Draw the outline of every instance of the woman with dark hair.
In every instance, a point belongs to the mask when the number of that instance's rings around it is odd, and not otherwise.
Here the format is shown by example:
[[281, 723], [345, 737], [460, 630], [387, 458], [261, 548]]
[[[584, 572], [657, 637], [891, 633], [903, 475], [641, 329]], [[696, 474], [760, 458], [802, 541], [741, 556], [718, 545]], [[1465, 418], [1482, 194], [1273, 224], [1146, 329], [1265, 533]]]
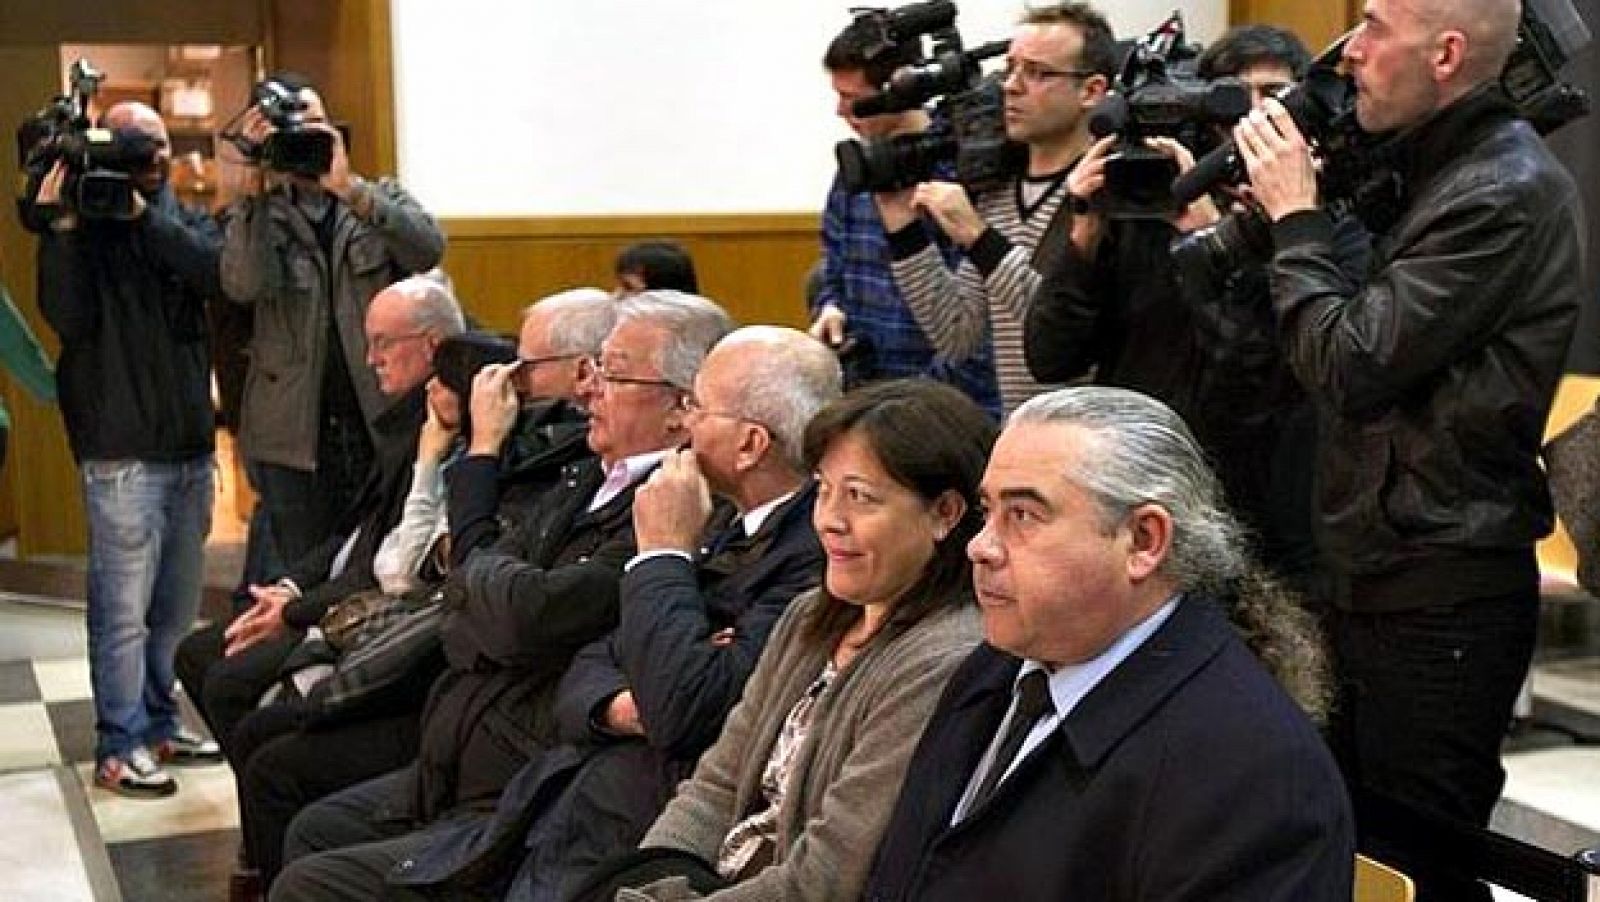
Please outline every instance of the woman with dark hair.
[[722, 734], [648, 833], [639, 852], [596, 875], [589, 898], [627, 899], [688, 898], [699, 892], [715, 899], [849, 899], [858, 895], [916, 742], [950, 673], [981, 639], [965, 547], [981, 526], [977, 490], [996, 431], [991, 419], [961, 392], [928, 379], [877, 383], [854, 392], [820, 411], [806, 431], [806, 455], [819, 480], [813, 523], [826, 553], [825, 585], [795, 600], [779, 623]]
[[669, 289], [692, 293], [699, 293], [697, 277], [693, 261], [688, 252], [679, 244], [663, 240], [651, 240], [637, 243], [624, 248], [617, 257], [614, 269], [617, 282], [616, 296], [622, 297], [653, 289]]

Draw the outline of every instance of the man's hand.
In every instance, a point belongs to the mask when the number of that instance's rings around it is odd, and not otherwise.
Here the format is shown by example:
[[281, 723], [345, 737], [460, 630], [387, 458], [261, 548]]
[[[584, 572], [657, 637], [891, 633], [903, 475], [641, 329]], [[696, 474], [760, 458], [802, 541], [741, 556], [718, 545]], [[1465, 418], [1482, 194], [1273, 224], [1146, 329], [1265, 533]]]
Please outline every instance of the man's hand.
[[289, 629], [283, 618], [283, 610], [294, 597], [287, 587], [250, 585], [247, 589], [256, 603], [226, 628], [224, 635], [224, 656], [233, 656], [260, 642], [276, 638], [283, 635]]
[[916, 210], [913, 204], [914, 190], [909, 188], [897, 191], [876, 193], [873, 196], [885, 233], [896, 232], [911, 224], [916, 218]]
[[33, 202], [37, 207], [54, 207], [58, 211], [49, 226], [55, 231], [64, 233], [77, 227], [77, 215], [61, 199], [67, 172], [65, 161], [58, 160], [41, 180]]
[[[1212, 225], [1220, 218], [1220, 212], [1208, 194], [1202, 196], [1191, 203], [1172, 219], [1173, 226], [1182, 234]], [[1168, 137], [1155, 137], [1146, 139], [1146, 146], [1176, 161], [1179, 176], [1194, 167], [1195, 160], [1192, 152], [1179, 141]]]
[[431, 402], [427, 407], [427, 416], [419, 437], [418, 452], [419, 461], [436, 464], [444, 458], [460, 428], [445, 426]]
[[[1106, 161], [1117, 140], [1117, 135], [1108, 135], [1093, 142], [1068, 175], [1064, 187], [1068, 195], [1065, 202], [1070, 203], [1087, 204], [1104, 189]], [[1068, 240], [1082, 257], [1092, 257], [1104, 232], [1105, 221], [1102, 213], [1090, 207], [1089, 213], [1073, 215]]]
[[808, 330], [811, 337], [831, 348], [838, 348], [845, 340], [847, 318], [844, 312], [831, 303], [822, 308]]
[[913, 194], [912, 203], [915, 208], [923, 211], [932, 217], [942, 231], [961, 248], [968, 249], [974, 244], [989, 225], [976, 211], [964, 187], [952, 182], [931, 181], [918, 185]]
[[606, 707], [602, 721], [602, 725], [607, 732], [619, 736], [644, 736], [645, 732], [631, 691], [623, 690], [611, 698]]
[[514, 362], [503, 364], [487, 364], [474, 376], [470, 406], [472, 427], [469, 454], [498, 457], [506, 439], [514, 427], [520, 404], [512, 377], [521, 363]]
[[1244, 117], [1234, 128], [1234, 139], [1249, 174], [1255, 197], [1270, 218], [1276, 221], [1292, 213], [1318, 207], [1318, 199], [1315, 167], [1306, 141], [1287, 110], [1275, 99], [1267, 99], [1261, 108]]
[[342, 136], [336, 128], [324, 122], [308, 122], [303, 126], [308, 130], [315, 129], [329, 134], [332, 142], [332, 153], [329, 171], [320, 177], [321, 184], [329, 192], [348, 202], [350, 193], [357, 183], [349, 164], [347, 154], [343, 144]]
[[256, 196], [271, 188], [272, 184], [260, 164], [259, 151], [267, 139], [276, 129], [254, 104], [242, 116], [239, 131], [241, 136], [251, 145], [257, 149], [257, 156], [247, 157], [243, 160], [243, 174], [240, 179], [239, 191], [248, 196]]
[[638, 551], [677, 550], [692, 555], [711, 515], [712, 505], [709, 487], [699, 467], [695, 453], [691, 448], [667, 453], [661, 465], [636, 492], [633, 504], [633, 517]]

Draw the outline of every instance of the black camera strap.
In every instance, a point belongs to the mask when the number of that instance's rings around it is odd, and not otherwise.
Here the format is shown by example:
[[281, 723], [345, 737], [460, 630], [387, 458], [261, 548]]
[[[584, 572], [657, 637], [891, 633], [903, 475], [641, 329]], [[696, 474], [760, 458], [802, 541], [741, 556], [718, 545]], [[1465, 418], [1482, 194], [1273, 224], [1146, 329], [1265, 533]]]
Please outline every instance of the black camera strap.
[[1062, 173], [1057, 187], [1040, 199], [1041, 205], [1054, 194], [1059, 196], [1060, 201], [1034, 249], [1030, 263], [1035, 272], [1042, 274], [1058, 269], [1062, 258], [1068, 253], [1070, 227], [1072, 218], [1071, 204], [1067, 202], [1065, 184], [1066, 179], [1077, 162]]

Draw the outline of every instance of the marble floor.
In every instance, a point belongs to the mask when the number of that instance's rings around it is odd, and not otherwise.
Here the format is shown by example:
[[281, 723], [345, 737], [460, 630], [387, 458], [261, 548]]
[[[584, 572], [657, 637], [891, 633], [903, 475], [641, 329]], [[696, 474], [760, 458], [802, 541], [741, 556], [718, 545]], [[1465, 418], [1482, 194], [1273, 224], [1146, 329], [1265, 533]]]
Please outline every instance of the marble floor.
[[[225, 765], [173, 770], [181, 790], [171, 798], [153, 801], [124, 799], [92, 785], [93, 719], [81, 611], [55, 603], [36, 603], [19, 594], [0, 595], [0, 822], [12, 827], [0, 849], [0, 900], [90, 902], [158, 900], [176, 902], [224, 899], [239, 836], [231, 773]], [[1600, 746], [1577, 741], [1565, 730], [1544, 730], [1507, 745], [1508, 783], [1495, 828], [1565, 854], [1600, 843]], [[1535, 672], [1536, 705], [1555, 703], [1600, 725], [1600, 657], [1542, 662]], [[1502, 901], [1520, 898], [1501, 892]]]

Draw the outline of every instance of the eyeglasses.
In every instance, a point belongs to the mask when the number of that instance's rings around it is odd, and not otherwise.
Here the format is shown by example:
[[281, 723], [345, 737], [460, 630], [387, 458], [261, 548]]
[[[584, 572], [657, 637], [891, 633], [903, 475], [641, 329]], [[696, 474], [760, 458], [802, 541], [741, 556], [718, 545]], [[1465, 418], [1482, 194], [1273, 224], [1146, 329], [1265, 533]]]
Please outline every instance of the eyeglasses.
[[369, 335], [367, 341], [370, 351], [381, 354], [386, 353], [398, 345], [410, 340], [428, 335], [428, 331], [422, 330], [394, 335]]
[[759, 420], [743, 415], [726, 411], [713, 410], [708, 408], [693, 394], [686, 394], [683, 399], [682, 406], [687, 414], [715, 417], [754, 424], [772, 432], [771, 428]]
[[676, 391], [680, 388], [670, 381], [658, 378], [631, 377], [614, 373], [609, 370], [603, 361], [596, 361], [593, 368], [596, 376], [606, 384], [656, 386], [668, 388]]
[[1025, 60], [1020, 62], [1008, 61], [1005, 67], [1001, 70], [1002, 84], [1010, 82], [1013, 77], [1020, 75], [1022, 82], [1030, 87], [1039, 87], [1051, 80], [1071, 78], [1087, 78], [1100, 73], [1081, 69], [1056, 69], [1031, 61]]
[[545, 364], [575, 359], [585, 355], [569, 353], [531, 357], [518, 357], [517, 364], [524, 369], [532, 369]]

